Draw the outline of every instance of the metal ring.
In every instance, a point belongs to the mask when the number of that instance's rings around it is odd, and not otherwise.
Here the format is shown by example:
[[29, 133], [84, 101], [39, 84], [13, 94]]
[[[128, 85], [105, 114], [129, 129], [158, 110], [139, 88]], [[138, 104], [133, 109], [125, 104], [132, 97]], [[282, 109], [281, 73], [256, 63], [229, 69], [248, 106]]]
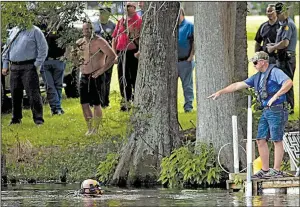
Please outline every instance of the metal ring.
[[[232, 144], [233, 143], [228, 143], [224, 145], [220, 148], [218, 155], [218, 163], [222, 170], [227, 173], [230, 174], [230, 172], [226, 171], [222, 166], [220, 163], [220, 153], [223, 148], [228, 145]], [[244, 149], [242, 145], [239, 144], [239, 145], [243, 150], [245, 153], [246, 154], [247, 154], [245, 149]], [[238, 172], [240, 173], [246, 170], [248, 168], [246, 167], [240, 171]]]

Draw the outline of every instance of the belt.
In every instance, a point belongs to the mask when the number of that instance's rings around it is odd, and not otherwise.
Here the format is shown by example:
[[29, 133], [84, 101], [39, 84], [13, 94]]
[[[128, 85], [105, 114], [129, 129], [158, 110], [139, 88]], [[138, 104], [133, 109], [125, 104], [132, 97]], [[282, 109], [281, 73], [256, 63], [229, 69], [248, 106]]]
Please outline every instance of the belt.
[[30, 59], [32, 60], [19, 61], [13, 62], [15, 61], [11, 61], [10, 60], [11, 64], [16, 65], [20, 65], [33, 64], [35, 61], [35, 59]]
[[59, 60], [61, 58], [56, 57], [58, 58], [53, 58], [49, 57], [45, 60]]
[[186, 61], [189, 57], [185, 57], [183, 58], [178, 58], [178, 62]]
[[282, 108], [286, 108], [286, 104], [284, 103], [279, 104], [270, 106], [267, 106], [263, 108], [264, 110], [267, 109], [276, 108], [277, 107]]

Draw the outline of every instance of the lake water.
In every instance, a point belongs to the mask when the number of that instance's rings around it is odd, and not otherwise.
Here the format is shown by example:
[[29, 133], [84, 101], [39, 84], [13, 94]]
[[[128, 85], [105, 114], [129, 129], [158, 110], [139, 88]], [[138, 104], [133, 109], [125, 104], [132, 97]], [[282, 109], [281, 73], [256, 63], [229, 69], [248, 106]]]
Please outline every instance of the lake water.
[[220, 189], [186, 190], [175, 190], [159, 188], [151, 189], [132, 189], [110, 188], [102, 188], [107, 191], [102, 196], [97, 198], [81, 197], [76, 193], [80, 187], [80, 184], [68, 184], [64, 185], [60, 184], [44, 184], [24, 185], [1, 187], [1, 206], [28, 207], [40, 207], [45, 206], [49, 207], [70, 206], [86, 207], [111, 206], [173, 206], [299, 206], [299, 195], [265, 195], [252, 197], [248, 199], [245, 198], [244, 194], [236, 192], [232, 193], [226, 190]]

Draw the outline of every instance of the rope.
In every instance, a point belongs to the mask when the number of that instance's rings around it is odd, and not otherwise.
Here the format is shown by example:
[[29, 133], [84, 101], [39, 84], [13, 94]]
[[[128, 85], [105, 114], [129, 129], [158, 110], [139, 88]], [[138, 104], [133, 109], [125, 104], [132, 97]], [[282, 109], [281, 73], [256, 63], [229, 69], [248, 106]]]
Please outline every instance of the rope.
[[[228, 145], [231, 145], [231, 143], [226, 143], [228, 144], [224, 144], [220, 149], [218, 153], [218, 163], [221, 169], [225, 172], [229, 174], [231, 173], [229, 172], [223, 168], [220, 162], [220, 153], [223, 148]], [[248, 168], [246, 167], [240, 171], [238, 172], [240, 173], [246, 170]], [[246, 154], [247, 154], [245, 149], [239, 144], [239, 145], [243, 150], [245, 153]]]

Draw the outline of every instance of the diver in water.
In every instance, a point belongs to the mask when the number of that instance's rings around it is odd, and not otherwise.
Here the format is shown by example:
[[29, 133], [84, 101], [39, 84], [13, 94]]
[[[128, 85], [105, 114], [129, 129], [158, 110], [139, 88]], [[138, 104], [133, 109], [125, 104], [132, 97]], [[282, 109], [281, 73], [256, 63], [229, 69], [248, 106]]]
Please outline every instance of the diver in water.
[[104, 192], [100, 186], [99, 182], [95, 180], [91, 179], [86, 179], [88, 180], [84, 180], [81, 185], [80, 194], [84, 195], [85, 196], [96, 196], [94, 197], [102, 195]]

